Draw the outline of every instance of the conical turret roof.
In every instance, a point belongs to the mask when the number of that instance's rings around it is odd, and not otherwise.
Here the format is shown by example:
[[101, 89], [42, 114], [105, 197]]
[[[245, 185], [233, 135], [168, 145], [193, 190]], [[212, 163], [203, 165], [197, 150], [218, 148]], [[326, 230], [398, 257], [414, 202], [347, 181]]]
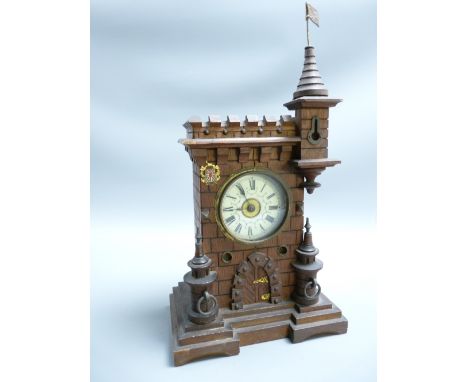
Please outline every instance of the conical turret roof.
[[319, 72], [315, 56], [315, 49], [311, 46], [307, 46], [305, 49], [305, 58], [304, 65], [301, 77], [298, 85], [293, 97], [295, 99], [305, 96], [328, 96], [328, 91], [325, 87], [321, 76]]

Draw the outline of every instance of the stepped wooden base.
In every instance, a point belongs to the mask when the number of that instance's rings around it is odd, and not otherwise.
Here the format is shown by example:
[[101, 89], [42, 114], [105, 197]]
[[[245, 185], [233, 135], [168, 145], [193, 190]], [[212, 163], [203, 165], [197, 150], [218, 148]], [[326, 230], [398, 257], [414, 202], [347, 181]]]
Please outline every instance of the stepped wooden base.
[[289, 300], [277, 304], [263, 303], [248, 305], [241, 310], [221, 309], [215, 321], [206, 325], [195, 325], [188, 320], [189, 294], [188, 286], [184, 283], [179, 283], [179, 287], [174, 287], [170, 299], [171, 317], [173, 337], [173, 353], [175, 366], [179, 366], [190, 362], [194, 360], [210, 356], [229, 356], [238, 354], [242, 346], [289, 337], [293, 343], [300, 342], [317, 335], [346, 333], [348, 324], [340, 309], [322, 294], [318, 302], [311, 306], [300, 306]]

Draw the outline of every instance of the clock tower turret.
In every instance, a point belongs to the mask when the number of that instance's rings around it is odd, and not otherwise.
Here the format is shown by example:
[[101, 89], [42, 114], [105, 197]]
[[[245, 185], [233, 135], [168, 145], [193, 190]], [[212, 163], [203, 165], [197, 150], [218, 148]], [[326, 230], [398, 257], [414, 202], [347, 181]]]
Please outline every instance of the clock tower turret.
[[314, 189], [320, 186], [320, 183], [315, 182], [315, 178], [325, 169], [340, 163], [339, 160], [328, 159], [329, 115], [329, 109], [335, 106], [343, 100], [328, 97], [328, 91], [325, 86], [317, 65], [314, 47], [308, 45], [305, 49], [305, 59], [302, 74], [292, 100], [283, 105], [295, 112], [295, 121], [297, 130], [297, 134], [301, 137], [301, 140], [298, 158], [294, 162], [296, 166], [305, 178], [304, 186], [308, 193], [312, 193]]

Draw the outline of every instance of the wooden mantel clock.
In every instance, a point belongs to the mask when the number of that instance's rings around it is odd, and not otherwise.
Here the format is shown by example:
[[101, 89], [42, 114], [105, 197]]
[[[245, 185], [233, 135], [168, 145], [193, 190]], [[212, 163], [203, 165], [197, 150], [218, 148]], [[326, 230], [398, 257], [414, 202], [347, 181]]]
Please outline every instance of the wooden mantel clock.
[[320, 253], [312, 241], [311, 226], [308, 218], [304, 220], [304, 189], [310, 194], [320, 185], [315, 178], [327, 168], [337, 165], [341, 161], [328, 159], [329, 110], [342, 100], [329, 97], [317, 67], [314, 47], [306, 46], [302, 75], [292, 101], [285, 104], [288, 110], [294, 110], [294, 117], [285, 114], [279, 118], [248, 115], [243, 120], [228, 114], [226, 121], [211, 115], [206, 122], [194, 117], [185, 122], [187, 137], [181, 140], [193, 163], [193, 191], [196, 239], [194, 257], [187, 263], [191, 269], [170, 295], [172, 323], [174, 364], [178, 366], [206, 356], [238, 354], [241, 346], [288, 337], [295, 343], [317, 335], [346, 333], [347, 321], [338, 307], [323, 294], [316, 275], [322, 268], [322, 263], [316, 256]]

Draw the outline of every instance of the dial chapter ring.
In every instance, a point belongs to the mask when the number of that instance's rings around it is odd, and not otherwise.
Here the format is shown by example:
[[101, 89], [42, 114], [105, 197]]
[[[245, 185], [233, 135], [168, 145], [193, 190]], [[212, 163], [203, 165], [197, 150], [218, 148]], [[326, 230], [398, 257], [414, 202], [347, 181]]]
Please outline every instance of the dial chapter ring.
[[[289, 218], [291, 208], [290, 204], [292, 199], [289, 187], [279, 174], [277, 174], [270, 170], [262, 168], [250, 168], [232, 174], [221, 186], [218, 192], [215, 201], [216, 221], [220, 229], [226, 237], [233, 241], [240, 242], [246, 244], [255, 244], [263, 242], [272, 238], [280, 232]], [[268, 231], [268, 223], [271, 223], [267, 208], [254, 196], [250, 196], [248, 177], [250, 175], [257, 177], [263, 177], [271, 182], [279, 192], [279, 198], [281, 201], [281, 206], [272, 206], [272, 212], [277, 209], [281, 212], [279, 220], [274, 224], [272, 230]], [[260, 215], [267, 218], [267, 224], [263, 222], [260, 225], [265, 233], [263, 236], [250, 239], [246, 238], [247, 229], [243, 225], [240, 229], [234, 217], [239, 218], [246, 219], [251, 217], [253, 222], [255, 217], [260, 218]], [[246, 199], [234, 206], [223, 210], [233, 212], [233, 215], [226, 217], [222, 210], [226, 205], [223, 201], [227, 197], [233, 197], [226, 191], [239, 189], [237, 195], [237, 199]], [[244, 194], [238, 187], [234, 187], [236, 182], [244, 181]], [[257, 179], [257, 185], [253, 184], [253, 187], [262, 188]], [[243, 230], [243, 238], [235, 229]], [[258, 209], [256, 203], [258, 202]]]

